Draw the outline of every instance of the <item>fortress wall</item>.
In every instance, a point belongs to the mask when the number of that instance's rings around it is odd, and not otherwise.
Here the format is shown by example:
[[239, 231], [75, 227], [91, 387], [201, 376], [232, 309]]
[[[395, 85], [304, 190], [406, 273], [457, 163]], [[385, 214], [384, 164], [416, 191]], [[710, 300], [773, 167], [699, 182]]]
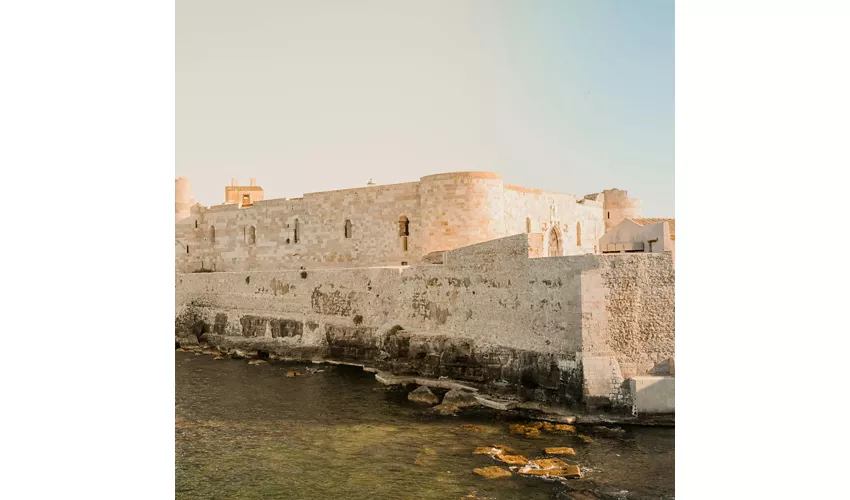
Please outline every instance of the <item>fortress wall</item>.
[[421, 207], [421, 230], [423, 237], [423, 255], [435, 251], [449, 250], [498, 238], [505, 236], [505, 216], [502, 179], [499, 175], [487, 172], [458, 172], [423, 177], [419, 182]]
[[[514, 237], [448, 253], [446, 265], [291, 271], [179, 274], [176, 280], [177, 332], [186, 335], [187, 324], [200, 324], [217, 345], [262, 348], [288, 356], [325, 357], [360, 360], [399, 373], [441, 376], [484, 382], [503, 380], [528, 388], [531, 398], [573, 399], [610, 392], [615, 396], [624, 374], [651, 372], [662, 358], [672, 355], [674, 334], [673, 275], [666, 254], [614, 256], [582, 256], [535, 259], [520, 256], [523, 237]], [[391, 332], [395, 324], [404, 330]]]
[[[257, 202], [253, 207], [240, 209], [235, 204], [196, 210], [190, 218], [177, 225], [177, 238], [190, 241], [190, 254], [179, 254], [176, 265], [179, 272], [191, 272], [202, 268], [229, 271], [296, 269], [300, 267], [349, 267], [353, 266], [400, 264], [404, 261], [416, 262], [420, 257], [422, 237], [419, 231], [419, 197], [418, 182], [307, 194], [302, 198], [287, 200], [280, 199]], [[400, 215], [406, 215], [410, 221], [410, 234], [407, 252], [402, 249], [398, 223]], [[344, 225], [346, 219], [352, 220], [352, 238], [345, 238]], [[246, 243], [246, 233], [252, 225], [255, 231], [255, 244]], [[295, 242], [295, 219], [299, 222], [299, 242]], [[209, 227], [215, 226], [215, 242], [211, 241]], [[199, 228], [193, 227], [197, 219]]]

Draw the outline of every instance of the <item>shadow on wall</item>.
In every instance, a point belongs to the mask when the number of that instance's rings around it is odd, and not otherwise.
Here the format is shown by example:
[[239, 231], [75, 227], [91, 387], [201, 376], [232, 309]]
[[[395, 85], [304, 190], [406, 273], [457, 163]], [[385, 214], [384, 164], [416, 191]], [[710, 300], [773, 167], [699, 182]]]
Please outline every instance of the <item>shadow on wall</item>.
[[675, 412], [675, 379], [672, 377], [635, 377], [630, 380], [630, 391], [634, 399], [634, 411], [638, 414], [671, 414]]

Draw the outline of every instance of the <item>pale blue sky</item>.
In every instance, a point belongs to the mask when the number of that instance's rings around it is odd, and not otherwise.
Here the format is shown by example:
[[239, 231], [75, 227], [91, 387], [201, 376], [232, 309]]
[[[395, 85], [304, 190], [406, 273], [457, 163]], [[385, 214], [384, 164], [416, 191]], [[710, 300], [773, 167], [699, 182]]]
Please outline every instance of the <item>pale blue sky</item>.
[[508, 183], [582, 195], [610, 188], [624, 189], [643, 200], [645, 217], [674, 217], [674, 9], [672, 0], [570, 0], [478, 1], [464, 0], [396, 1], [177, 0], [177, 175], [190, 177], [196, 200], [206, 205], [222, 203], [224, 188], [233, 176], [245, 184], [255, 176], [268, 199], [363, 185], [372, 177], [379, 184], [413, 181], [424, 175], [455, 170], [487, 170], [501, 173]]

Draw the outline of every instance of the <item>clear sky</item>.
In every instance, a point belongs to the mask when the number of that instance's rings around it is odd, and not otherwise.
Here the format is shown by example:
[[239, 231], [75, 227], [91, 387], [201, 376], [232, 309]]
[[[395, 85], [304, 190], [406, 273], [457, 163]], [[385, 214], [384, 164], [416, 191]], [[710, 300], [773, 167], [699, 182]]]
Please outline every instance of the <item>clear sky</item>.
[[507, 183], [580, 195], [618, 187], [643, 200], [644, 217], [674, 217], [674, 0], [333, 0], [177, 0], [177, 16], [177, 156], [176, 175], [189, 177], [196, 200], [205, 205], [222, 203], [231, 177], [246, 185], [253, 176], [264, 189], [266, 198], [295, 197], [304, 193], [362, 186], [371, 178], [380, 184], [414, 181], [425, 175], [458, 170], [486, 170], [501, 173]]

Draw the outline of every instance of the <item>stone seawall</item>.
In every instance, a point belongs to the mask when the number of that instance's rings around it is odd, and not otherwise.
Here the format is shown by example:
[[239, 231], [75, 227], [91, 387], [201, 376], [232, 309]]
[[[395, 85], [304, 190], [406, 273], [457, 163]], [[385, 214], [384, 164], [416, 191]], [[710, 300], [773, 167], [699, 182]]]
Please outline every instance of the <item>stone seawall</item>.
[[629, 406], [625, 376], [662, 374], [664, 363], [673, 356], [674, 322], [674, 277], [669, 254], [645, 254], [528, 259], [527, 236], [517, 235], [445, 253], [445, 265], [285, 271], [177, 274], [176, 281], [176, 334], [179, 339], [193, 333], [222, 348], [261, 351], [287, 358], [359, 361], [396, 374], [446, 377], [480, 384], [495, 392], [507, 392], [524, 399], [565, 403], [598, 403]]

